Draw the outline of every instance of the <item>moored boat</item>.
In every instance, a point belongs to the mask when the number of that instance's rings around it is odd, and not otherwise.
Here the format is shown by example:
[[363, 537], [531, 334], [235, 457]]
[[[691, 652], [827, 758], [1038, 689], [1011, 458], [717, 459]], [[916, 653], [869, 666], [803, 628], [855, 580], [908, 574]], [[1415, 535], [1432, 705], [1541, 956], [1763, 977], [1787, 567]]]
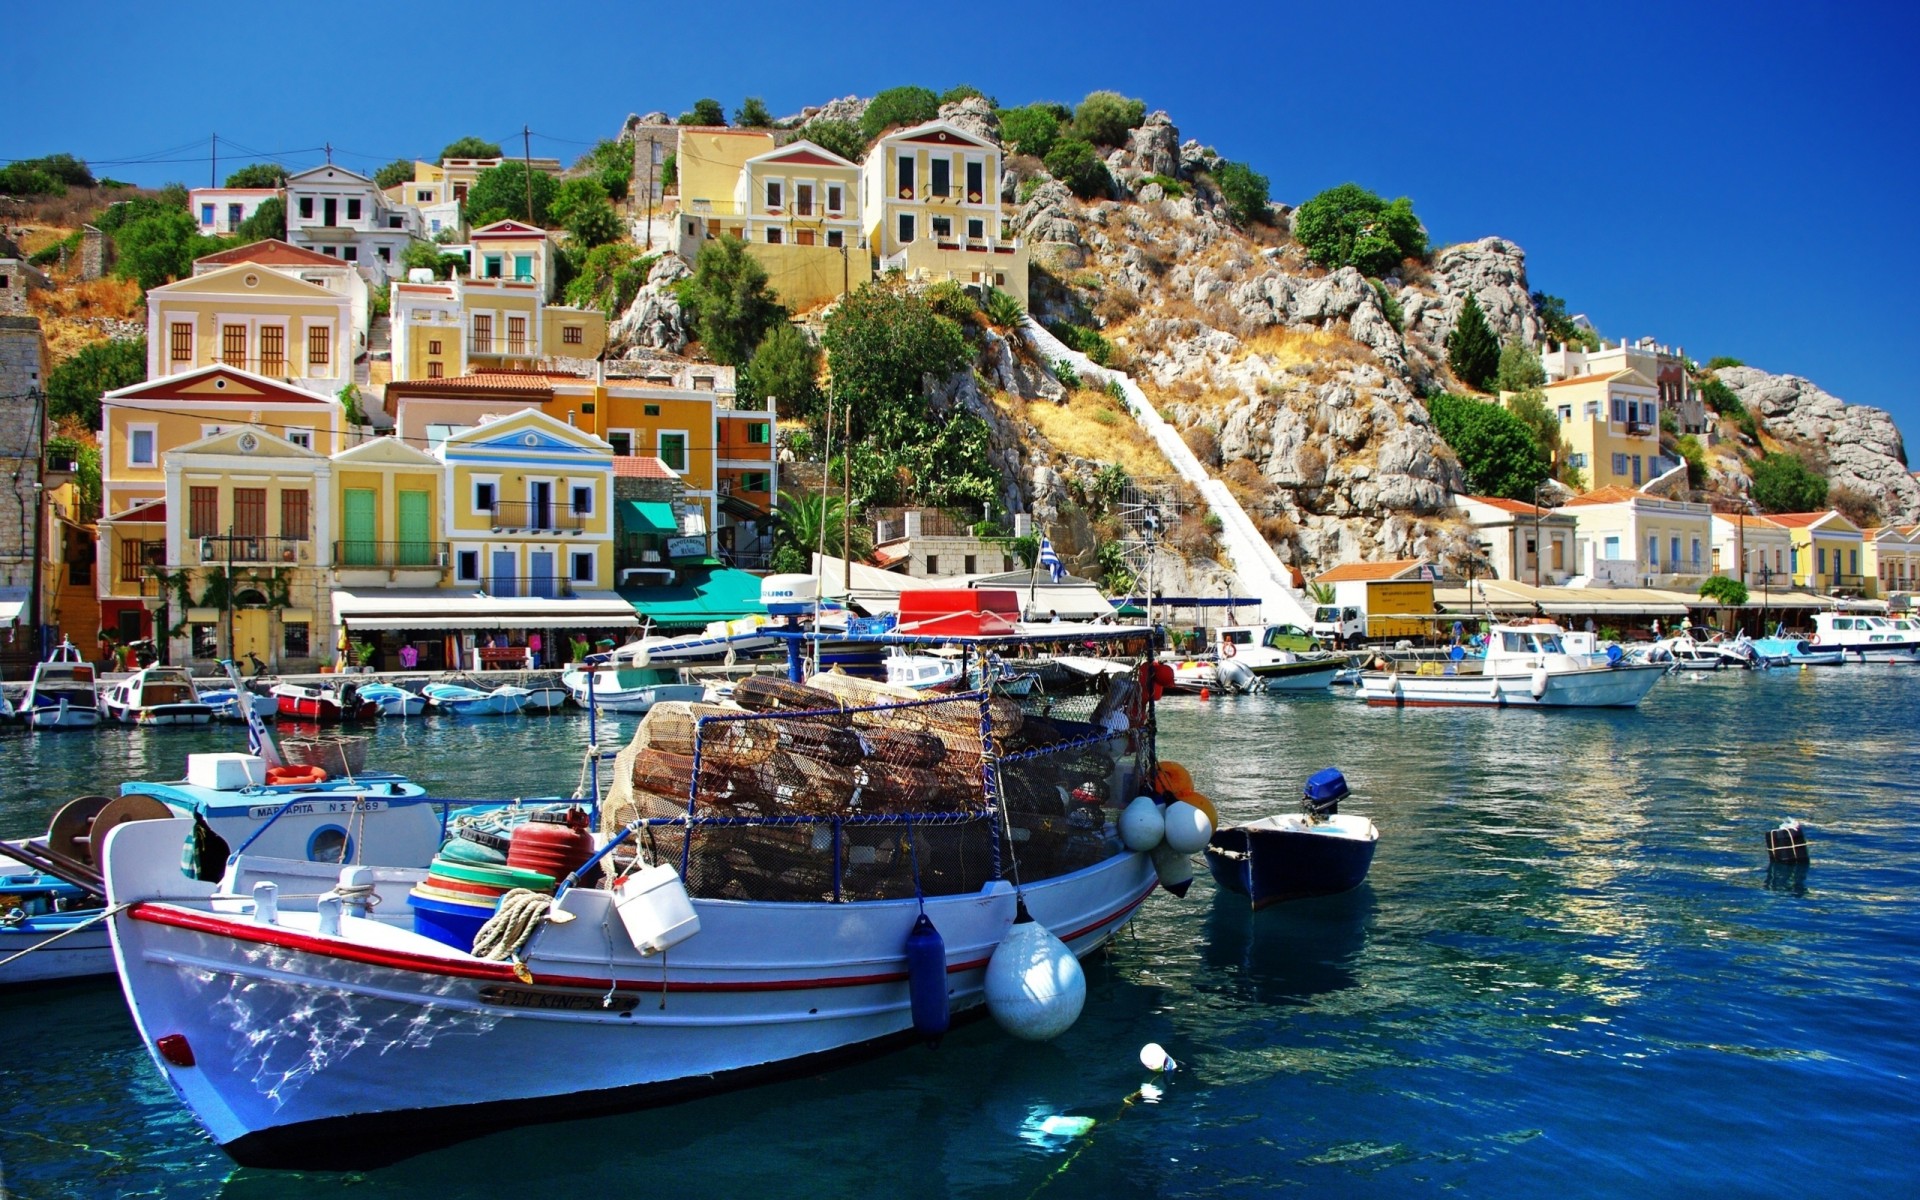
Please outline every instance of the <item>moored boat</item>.
[[155, 665], [143, 668], [110, 685], [101, 698], [101, 708], [120, 722], [143, 725], [203, 725], [213, 721], [213, 709], [200, 699], [190, 674], [182, 668]]
[[1329, 768], [1308, 779], [1300, 811], [1265, 816], [1247, 824], [1222, 827], [1213, 833], [1204, 855], [1214, 879], [1224, 888], [1248, 896], [1255, 911], [1283, 901], [1341, 893], [1359, 886], [1366, 878], [1377, 847], [1379, 831], [1368, 817], [1338, 813], [1338, 802], [1349, 794], [1345, 779], [1337, 769]]
[[525, 706], [528, 690], [514, 685], [501, 685], [488, 691], [451, 683], [426, 684], [421, 693], [434, 708], [462, 716], [507, 715], [521, 712]]
[[423, 696], [384, 681], [360, 685], [360, 697], [377, 705], [383, 716], [402, 717], [418, 715], [425, 709], [427, 702]]
[[1363, 671], [1359, 679], [1360, 696], [1371, 705], [1460, 707], [1631, 707], [1638, 704], [1669, 668], [1671, 664], [1619, 662], [1596, 666], [1584, 655], [1569, 654], [1561, 640], [1563, 630], [1549, 621], [1493, 625], [1483, 659], [1422, 663], [1411, 673], [1393, 667]]
[[349, 681], [331, 685], [318, 686], [281, 683], [272, 688], [279, 717], [323, 723], [333, 723], [374, 719], [381, 715], [380, 706], [362, 695], [359, 684]]
[[1814, 615], [1816, 633], [1811, 645], [1815, 651], [1840, 651], [1845, 662], [1908, 664], [1920, 663], [1920, 637], [1884, 617], [1861, 613], [1821, 612]]
[[672, 700], [690, 701], [702, 699], [706, 694], [706, 685], [680, 683], [677, 668], [637, 667], [607, 668], [589, 664], [579, 664], [562, 673], [561, 681], [577, 704], [603, 711], [635, 714], [644, 713], [658, 702]]
[[76, 647], [69, 641], [63, 641], [46, 661], [37, 665], [31, 682], [21, 702], [18, 715], [34, 729], [90, 728], [98, 724], [100, 713], [99, 695], [94, 667], [82, 660]]

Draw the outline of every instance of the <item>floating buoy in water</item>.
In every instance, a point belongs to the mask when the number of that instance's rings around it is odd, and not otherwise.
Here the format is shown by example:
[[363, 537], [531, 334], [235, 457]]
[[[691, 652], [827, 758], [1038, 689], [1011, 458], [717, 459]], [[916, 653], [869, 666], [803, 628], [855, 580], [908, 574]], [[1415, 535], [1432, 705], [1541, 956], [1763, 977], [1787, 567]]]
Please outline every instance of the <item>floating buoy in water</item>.
[[943, 938], [923, 911], [910, 931], [906, 944], [911, 1010], [915, 1031], [923, 1036], [931, 1046], [937, 1044], [950, 1025], [947, 961]]
[[1768, 831], [1767, 842], [1770, 860], [1775, 863], [1786, 864], [1806, 864], [1810, 861], [1807, 842], [1800, 822], [1796, 819], [1787, 819], [1776, 829]]
[[1140, 1050], [1140, 1061], [1145, 1068], [1156, 1073], [1172, 1072], [1178, 1068], [1177, 1062], [1157, 1043], [1149, 1043]]
[[1167, 807], [1164, 818], [1164, 841], [1168, 847], [1183, 854], [1191, 855], [1205, 848], [1213, 833], [1213, 823], [1199, 807], [1183, 799], [1174, 802]]
[[1191, 885], [1194, 874], [1190, 854], [1179, 852], [1164, 842], [1152, 851], [1151, 857], [1160, 882], [1165, 889], [1177, 897], [1184, 897]]
[[1045, 1041], [1058, 1035], [1073, 1025], [1085, 1004], [1086, 980], [1079, 962], [1065, 943], [1031, 918], [1022, 899], [1013, 925], [996, 947], [987, 966], [984, 991], [989, 1012], [1006, 1031], [1024, 1040]]
[[1117, 826], [1123, 843], [1130, 850], [1138, 852], [1150, 852], [1164, 840], [1165, 824], [1163, 809], [1150, 796], [1136, 796], [1122, 812]]
[[1202, 687], [1200, 694], [1200, 699], [1204, 701], [1210, 700], [1212, 698], [1210, 689], [1204, 686]]

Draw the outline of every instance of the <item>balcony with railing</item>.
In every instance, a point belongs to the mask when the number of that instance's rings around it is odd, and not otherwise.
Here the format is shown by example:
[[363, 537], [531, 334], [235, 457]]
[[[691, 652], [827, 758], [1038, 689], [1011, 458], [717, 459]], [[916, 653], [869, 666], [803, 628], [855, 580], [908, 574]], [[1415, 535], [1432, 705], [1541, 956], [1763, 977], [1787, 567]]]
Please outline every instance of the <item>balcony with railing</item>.
[[444, 569], [449, 563], [449, 543], [442, 541], [388, 541], [345, 540], [333, 542], [333, 562], [336, 568], [405, 569]]
[[574, 512], [569, 506], [554, 502], [522, 501], [496, 501], [491, 510], [494, 531], [521, 531], [567, 533], [577, 535], [583, 531], [590, 514]]
[[311, 565], [314, 561], [313, 542], [304, 538], [220, 534], [189, 537], [189, 547], [195, 563], [204, 566], [247, 565]]

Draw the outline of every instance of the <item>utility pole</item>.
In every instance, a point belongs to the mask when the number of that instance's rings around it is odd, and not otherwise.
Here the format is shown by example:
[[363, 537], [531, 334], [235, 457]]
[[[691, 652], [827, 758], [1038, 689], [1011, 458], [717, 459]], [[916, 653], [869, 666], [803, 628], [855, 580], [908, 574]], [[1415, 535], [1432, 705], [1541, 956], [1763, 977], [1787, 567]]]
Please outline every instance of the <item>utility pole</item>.
[[843, 535], [842, 550], [843, 572], [843, 601], [850, 600], [850, 541], [851, 509], [850, 459], [851, 437], [851, 405], [850, 400], [846, 408], [843, 438]]
[[217, 132], [212, 134], [211, 143], [209, 187], [217, 187]]
[[232, 587], [233, 571], [233, 551], [234, 525], [230, 523], [226, 536], [225, 594], [228, 653], [228, 659], [237, 663], [238, 659], [235, 640], [234, 599]]
[[45, 519], [45, 487], [44, 483], [46, 446], [45, 393], [36, 385], [30, 393], [34, 403], [34, 420], [33, 433], [37, 442], [35, 489], [35, 522], [32, 543], [32, 563], [30, 607], [34, 630], [36, 662], [46, 660], [43, 611], [42, 565]]
[[534, 224], [533, 203], [533, 191], [531, 183], [530, 146], [530, 128], [523, 124], [523, 164], [525, 173], [527, 220], [529, 224]]
[[330, 141], [325, 144], [326, 161], [327, 165], [332, 165], [332, 153], [331, 144]]

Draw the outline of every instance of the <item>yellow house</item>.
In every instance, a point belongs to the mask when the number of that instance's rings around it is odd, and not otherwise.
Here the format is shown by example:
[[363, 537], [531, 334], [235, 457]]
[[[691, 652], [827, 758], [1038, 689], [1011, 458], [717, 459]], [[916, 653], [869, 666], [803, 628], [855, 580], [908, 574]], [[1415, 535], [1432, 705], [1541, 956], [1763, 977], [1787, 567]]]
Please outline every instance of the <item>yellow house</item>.
[[1025, 245], [1013, 234], [999, 198], [1001, 148], [942, 121], [888, 133], [869, 150], [861, 176], [861, 220], [870, 250], [882, 271], [897, 269], [920, 281], [948, 279], [977, 284], [984, 280], [1015, 295], [1024, 306], [1027, 299], [1028, 254]]
[[331, 523], [337, 537], [330, 547], [334, 583], [351, 587], [434, 587], [450, 576], [451, 562], [444, 532], [444, 463], [426, 451], [389, 436], [367, 441], [333, 456], [335, 509]]
[[1866, 574], [1871, 575], [1879, 597], [1889, 597], [1897, 593], [1910, 593], [1920, 589], [1920, 525], [1890, 526], [1864, 532]]
[[244, 424], [231, 426], [165, 453], [166, 505], [165, 571], [158, 622], [170, 637], [172, 661], [209, 663], [222, 657], [244, 662], [253, 655], [275, 669], [310, 667], [323, 649], [314, 632], [326, 624], [331, 465], [327, 458], [266, 429]]
[[1871, 595], [1873, 579], [1864, 572], [1864, 538], [1862, 530], [1836, 510], [1810, 513], [1770, 514], [1769, 520], [1787, 530], [1791, 538], [1790, 569], [1795, 585], [1815, 592]]
[[789, 307], [799, 312], [830, 300], [872, 278], [870, 256], [860, 252], [860, 216], [857, 210], [860, 166], [810, 142], [798, 141], [746, 160], [733, 191], [734, 206], [741, 217], [742, 238], [769, 275], [770, 286]]
[[777, 140], [770, 131], [707, 127], [684, 127], [679, 131], [675, 162], [680, 211], [704, 218], [712, 235], [724, 233], [746, 240], [746, 206], [735, 196], [749, 160], [776, 150]]
[[605, 441], [534, 409], [524, 409], [446, 436], [432, 451], [447, 468], [443, 494], [454, 582], [496, 597], [562, 598], [580, 591], [604, 591], [613, 587], [612, 449]]
[[1615, 485], [1572, 498], [1560, 511], [1576, 518], [1576, 577], [1601, 586], [1694, 588], [1713, 571], [1713, 523], [1710, 505], [1679, 501]]
[[1570, 464], [1581, 471], [1588, 490], [1618, 487], [1638, 488], [1676, 465], [1660, 455], [1658, 388], [1656, 382], [1633, 368], [1602, 374], [1583, 375], [1547, 385], [1543, 391], [1549, 409], [1559, 418], [1562, 435], [1571, 448]]
[[468, 275], [474, 280], [506, 280], [518, 283], [534, 283], [542, 301], [550, 300], [554, 296], [553, 243], [551, 235], [540, 227], [509, 219], [501, 220], [474, 230], [470, 236], [471, 256]]
[[357, 346], [350, 296], [257, 263], [239, 263], [149, 290], [147, 297], [149, 378], [176, 375], [220, 363], [331, 395], [352, 381]]
[[395, 283], [391, 286], [392, 380], [401, 381], [449, 379], [484, 370], [532, 371], [549, 359], [597, 359], [607, 346], [607, 317], [596, 310], [545, 304], [536, 280], [456, 278], [447, 282]]
[[1732, 514], [1717, 512], [1713, 513], [1714, 573], [1736, 579], [1753, 587], [1786, 586], [1790, 579], [1789, 561], [1792, 554], [1793, 540], [1787, 528], [1760, 514], [1737, 512]]

